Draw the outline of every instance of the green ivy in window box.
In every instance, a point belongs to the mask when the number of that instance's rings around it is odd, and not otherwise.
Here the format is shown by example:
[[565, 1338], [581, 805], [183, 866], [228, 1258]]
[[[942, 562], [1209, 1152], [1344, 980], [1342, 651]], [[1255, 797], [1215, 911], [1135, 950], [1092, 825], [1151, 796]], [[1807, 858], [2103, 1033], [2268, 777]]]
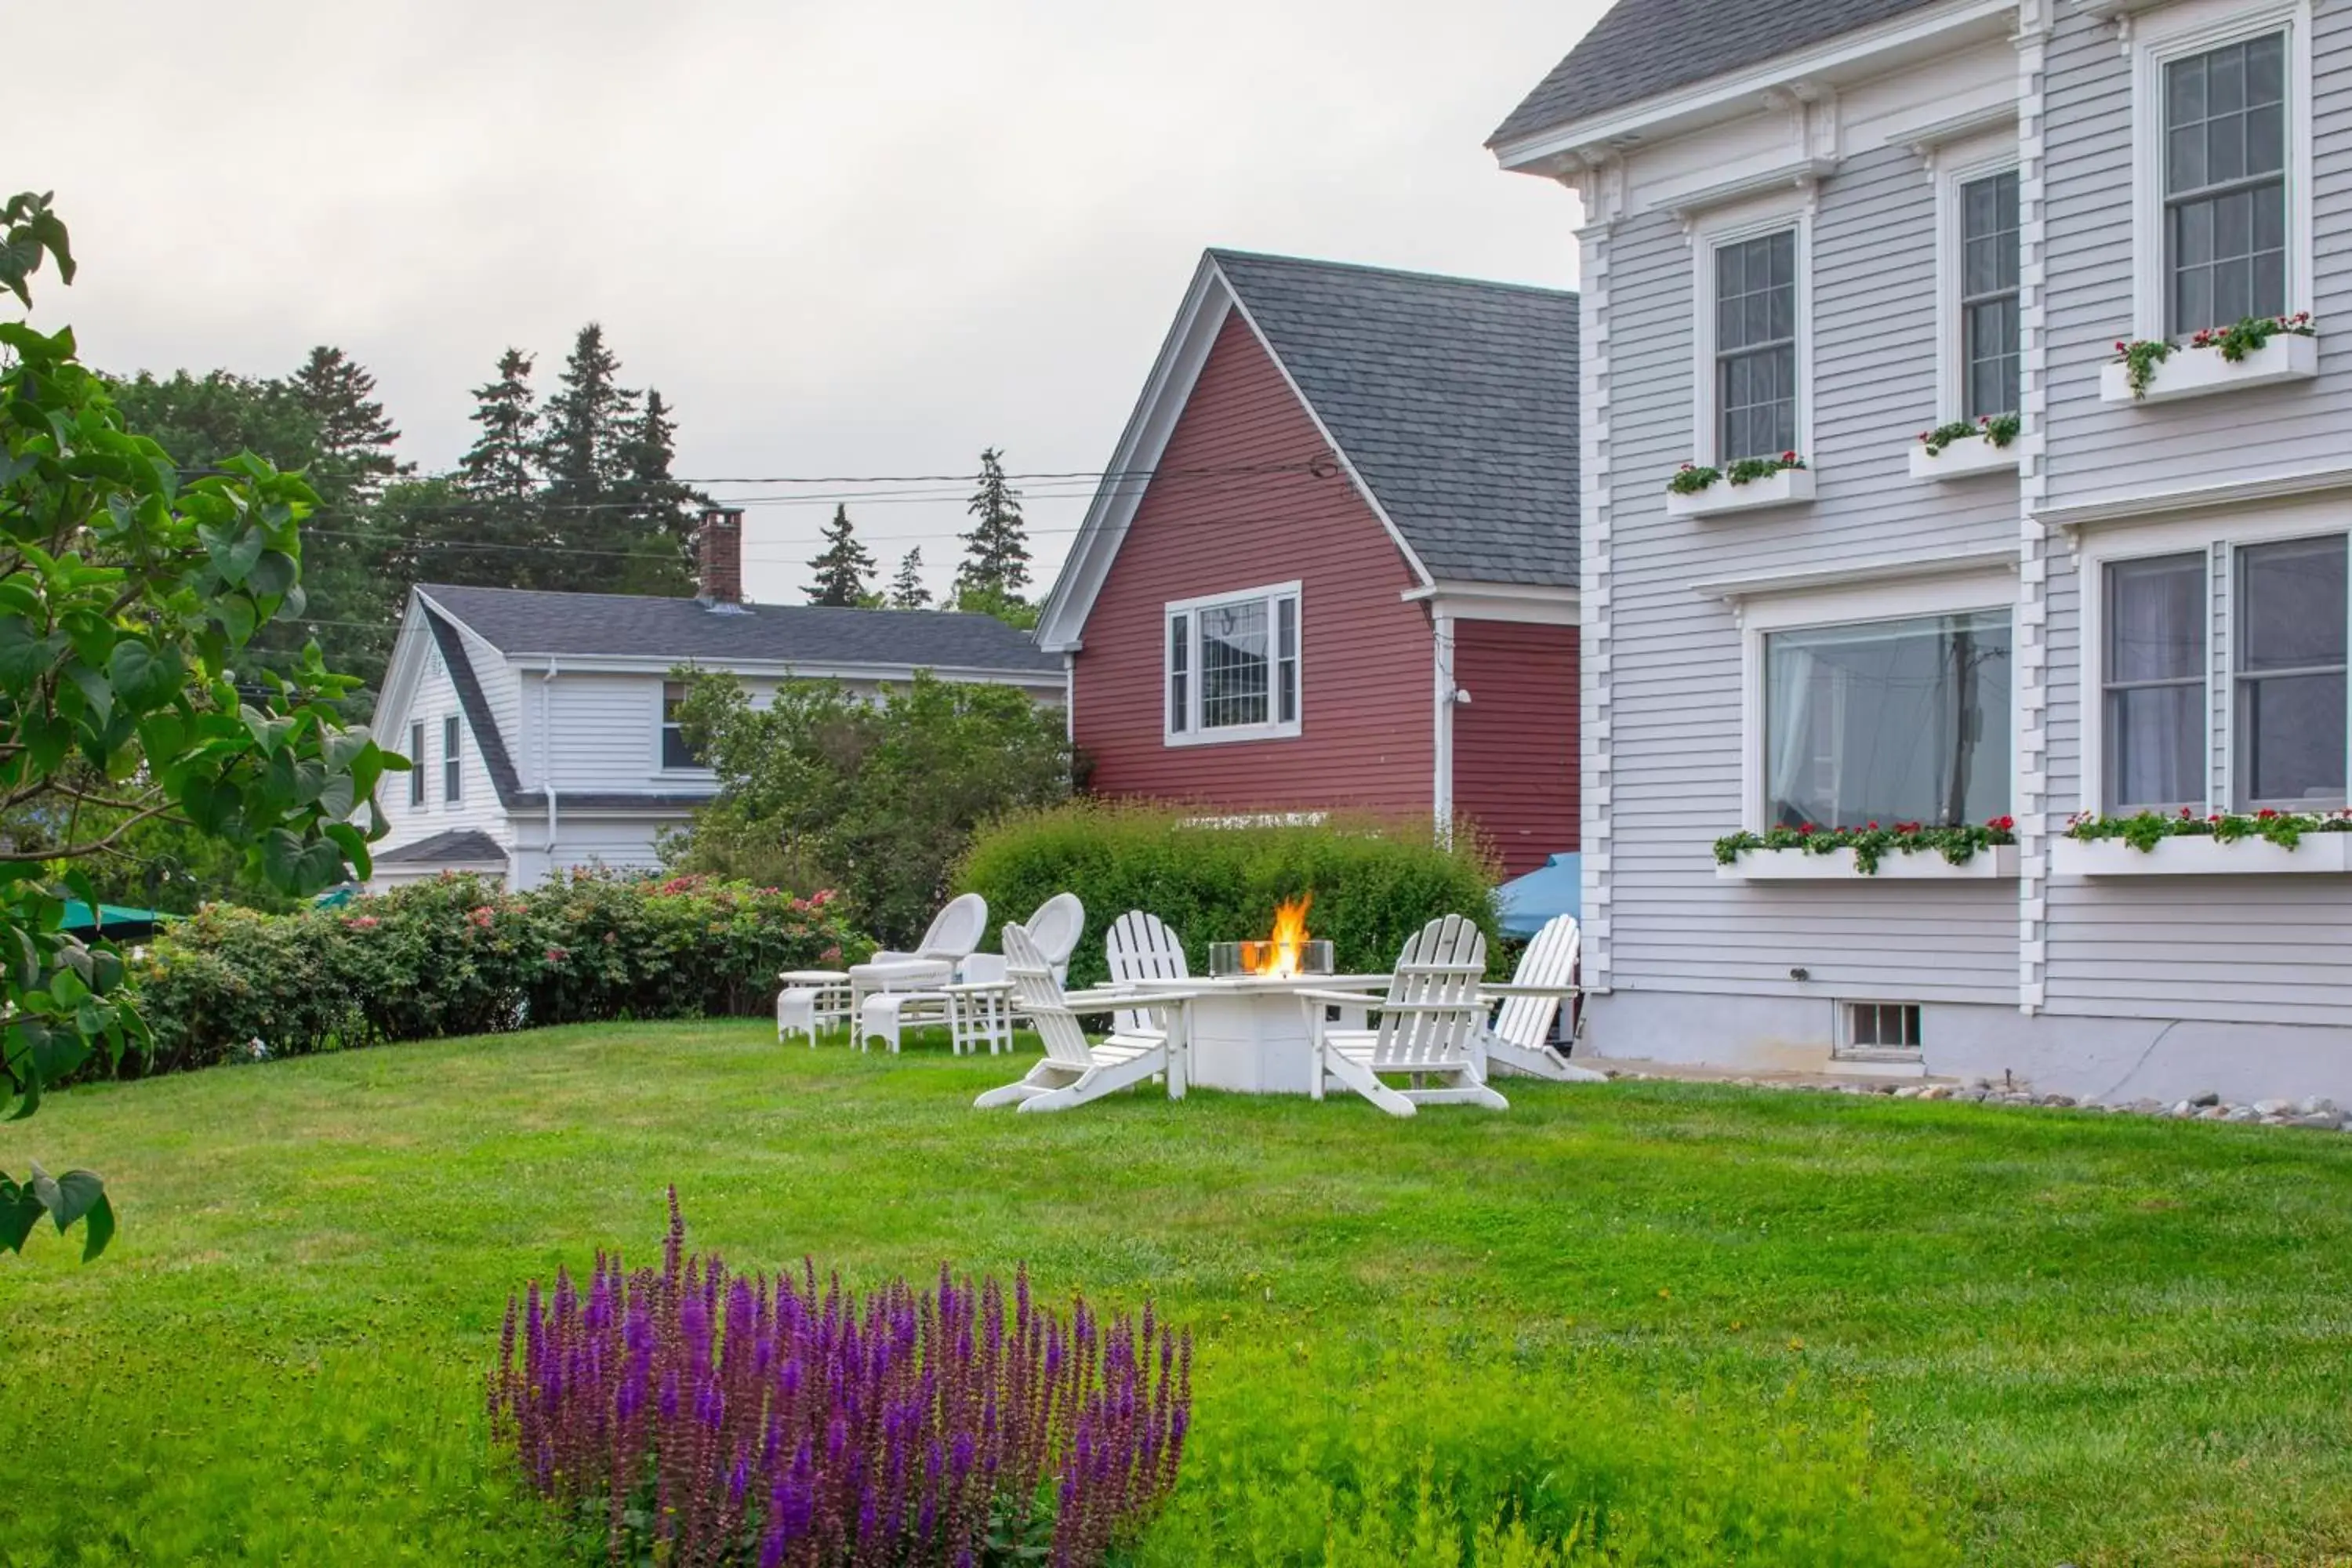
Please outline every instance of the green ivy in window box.
[[2083, 842], [2122, 839], [2142, 853], [2152, 853], [2158, 842], [2169, 837], [2210, 837], [2225, 844], [2255, 837], [2292, 850], [2305, 833], [2352, 833], [2352, 812], [2285, 812], [2265, 809], [2252, 813], [2216, 813], [2200, 816], [2185, 806], [2175, 816], [2145, 811], [2132, 816], [2078, 815], [2070, 821], [2065, 837]]
[[[2316, 327], [2309, 310], [2288, 315], [2247, 318], [2227, 327], [2200, 329], [2190, 336], [2188, 348], [2216, 350], [2227, 363], [2239, 363], [2279, 335], [2316, 337]], [[2126, 366], [2126, 379], [2134, 398], [2145, 398], [2159, 366], [2172, 356], [2178, 346], [2166, 339], [2119, 341], [2116, 343], [2116, 359]]]
[[1919, 439], [1929, 457], [1939, 456], [1945, 448], [1963, 439], [1978, 437], [1995, 448], [2007, 448], [2021, 431], [2021, 417], [2014, 412], [1997, 416], [1981, 416], [1973, 423], [1964, 420], [1947, 423], [1921, 434]]
[[1902, 821], [1885, 828], [1874, 821], [1863, 827], [1826, 827], [1812, 824], [1727, 835], [1715, 841], [1714, 853], [1718, 865], [1732, 865], [1749, 851], [1799, 850], [1823, 856], [1852, 849], [1857, 872], [1874, 876], [1886, 854], [1938, 853], [1950, 865], [1965, 865], [1980, 850], [2016, 844], [2013, 818], [2004, 815], [1982, 824], [1933, 825]]
[[1738, 459], [1724, 468], [1685, 462], [1669, 479], [1667, 489], [1672, 493], [1681, 495], [1698, 494], [1724, 479], [1735, 486], [1748, 484], [1790, 469], [1804, 469], [1808, 465], [1793, 449], [1772, 458], [1752, 458]]

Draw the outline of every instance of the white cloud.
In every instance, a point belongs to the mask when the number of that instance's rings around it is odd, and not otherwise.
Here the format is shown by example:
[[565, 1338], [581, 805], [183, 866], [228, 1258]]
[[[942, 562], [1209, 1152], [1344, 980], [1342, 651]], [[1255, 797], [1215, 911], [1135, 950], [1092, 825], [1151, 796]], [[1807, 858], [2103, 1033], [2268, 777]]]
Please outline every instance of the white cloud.
[[[55, 188], [84, 266], [80, 283], [44, 300], [41, 319], [74, 322], [89, 358], [106, 367], [289, 369], [312, 342], [336, 342], [373, 369], [415, 460], [445, 467], [469, 440], [469, 394], [509, 342], [535, 351], [549, 382], [579, 323], [601, 319], [633, 384], [657, 384], [680, 412], [680, 471], [689, 475], [961, 472], [992, 442], [1022, 471], [1085, 469], [1103, 464], [1202, 247], [1217, 244], [1561, 285], [1573, 282], [1572, 201], [1554, 186], [1497, 173], [1481, 141], [1602, 9], [1600, 1], [1194, 0], [1192, 5], [910, 0], [893, 5], [431, 0], [373, 7], [244, 0], [177, 7], [87, 0], [10, 17], [11, 53], [81, 66], [18, 76], [10, 187]], [[758, 508], [748, 547], [755, 595], [793, 598], [824, 510]], [[916, 542], [942, 582], [955, 559], [960, 504], [854, 508], [885, 565]], [[1083, 506], [1043, 499], [1031, 508], [1041, 566], [1051, 574]]]

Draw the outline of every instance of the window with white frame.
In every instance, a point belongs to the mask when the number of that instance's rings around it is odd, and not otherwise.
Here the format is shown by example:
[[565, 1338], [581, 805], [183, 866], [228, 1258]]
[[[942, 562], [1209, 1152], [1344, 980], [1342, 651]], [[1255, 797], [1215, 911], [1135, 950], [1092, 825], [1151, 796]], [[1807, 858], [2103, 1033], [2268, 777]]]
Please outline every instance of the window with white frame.
[[427, 758], [425, 752], [425, 724], [421, 721], [411, 721], [408, 734], [408, 754], [412, 765], [408, 779], [407, 804], [414, 808], [424, 807], [426, 803]]
[[2109, 563], [2105, 569], [2102, 707], [2105, 735], [2106, 809], [2122, 814], [2201, 807], [2207, 795], [2208, 591], [2206, 557], [2200, 552]]
[[[2342, 533], [2310, 536], [2274, 527], [2217, 545], [2186, 531], [2154, 541], [2149, 552], [2097, 560], [2095, 661], [2085, 671], [2085, 703], [2096, 702], [2097, 731], [2085, 741], [2095, 760], [2096, 808], [2125, 816], [2145, 810], [2333, 810], [2346, 805], [2352, 774], [2352, 542]], [[2213, 591], [2218, 573], [2228, 591]]]
[[1763, 634], [1763, 815], [1765, 826], [1859, 826], [1903, 822], [1942, 825], [1980, 822], [2010, 814], [2011, 795], [2011, 616], [2005, 607], [1837, 625], [1792, 626]]
[[1299, 584], [1295, 583], [1171, 604], [1165, 606], [1165, 739], [1171, 744], [1272, 738], [1299, 734], [1301, 705], [1301, 597]]
[[1798, 234], [1790, 228], [1717, 244], [1713, 249], [1715, 458], [1718, 463], [1777, 456], [1798, 447], [1799, 319]]
[[2135, 18], [2137, 296], [2136, 330], [2139, 337], [2178, 339], [2243, 320], [2312, 309], [2311, 0], [2185, 0]]
[[2019, 174], [2012, 168], [1962, 181], [1956, 191], [1959, 226], [1958, 333], [1960, 396], [1959, 417], [1970, 422], [2016, 412], [2020, 405], [2020, 270]]
[[2168, 331], [2175, 336], [2287, 310], [2285, 34], [2275, 32], [2165, 62], [2163, 69], [2163, 174]]
[[2236, 550], [2236, 644], [2233, 721], [2238, 800], [2242, 809], [2314, 810], [2339, 808], [2347, 803], [2347, 547], [2344, 535], [2242, 545]]
[[443, 798], [446, 803], [457, 803], [461, 799], [462, 777], [460, 742], [460, 721], [455, 714], [445, 717], [443, 722]]
[[709, 763], [692, 746], [682, 726], [679, 714], [690, 690], [687, 682], [667, 680], [663, 686], [659, 731], [660, 766], [663, 771], [688, 771], [707, 769]]

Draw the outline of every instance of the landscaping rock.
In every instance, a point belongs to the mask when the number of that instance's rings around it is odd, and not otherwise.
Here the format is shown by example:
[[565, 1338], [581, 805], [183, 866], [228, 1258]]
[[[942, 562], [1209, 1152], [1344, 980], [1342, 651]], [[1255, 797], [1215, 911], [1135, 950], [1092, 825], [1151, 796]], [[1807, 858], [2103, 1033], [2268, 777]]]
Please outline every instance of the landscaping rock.
[[2218, 1091], [2201, 1091], [2190, 1097], [2189, 1102], [2193, 1107], [2201, 1108], [2211, 1107], [2221, 1103], [2221, 1097]]
[[2162, 1114], [2167, 1108], [2161, 1102], [2152, 1099], [2142, 1098], [2131, 1101], [2128, 1106], [2124, 1108], [2135, 1113], [2152, 1116]]
[[2063, 1109], [2074, 1108], [2078, 1103], [2075, 1098], [2068, 1095], [2053, 1093], [2042, 1098], [2039, 1103], [2045, 1107]]
[[2288, 1125], [2313, 1130], [2335, 1131], [2341, 1123], [2341, 1118], [2332, 1113], [2313, 1113], [2295, 1116], [2288, 1119]]
[[2294, 1110], [2294, 1102], [2281, 1099], [2264, 1099], [2253, 1102], [2253, 1108], [2260, 1114], [2266, 1117], [2288, 1114]]
[[2167, 1114], [2176, 1119], [2187, 1119], [2195, 1115], [2198, 1108], [2192, 1100], [2184, 1100], [2174, 1104]]
[[2196, 1112], [2197, 1119], [2210, 1121], [2224, 1121], [2230, 1117], [2231, 1111], [2226, 1107], [2214, 1104]]
[[2226, 1120], [2237, 1124], [2252, 1124], [2260, 1121], [2259, 1115], [2250, 1107], [2244, 1106], [2230, 1107]]
[[2302, 1115], [2339, 1115], [2339, 1110], [2332, 1100], [2322, 1097], [2306, 1097], [2296, 1101], [2295, 1113]]

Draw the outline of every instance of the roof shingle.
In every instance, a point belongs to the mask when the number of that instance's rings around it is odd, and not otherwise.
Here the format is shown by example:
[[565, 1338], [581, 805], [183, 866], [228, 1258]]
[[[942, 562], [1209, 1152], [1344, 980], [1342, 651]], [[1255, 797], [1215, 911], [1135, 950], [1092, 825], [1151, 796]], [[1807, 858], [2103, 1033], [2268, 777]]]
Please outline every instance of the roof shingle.
[[1734, 71], [1930, 5], [1940, 0], [1619, 0], [1488, 139], [1491, 147]]
[[737, 613], [714, 611], [692, 598], [570, 593], [423, 584], [418, 590], [494, 647], [509, 655], [531, 654], [804, 664], [816, 667], [871, 667], [970, 670], [1026, 675], [1059, 672], [1061, 659], [1038, 648], [1029, 635], [992, 617], [977, 614], [785, 605], [751, 605]]
[[1574, 292], [1216, 249], [1212, 257], [1275, 353], [1423, 563], [1440, 580], [1571, 586], [1577, 583], [1578, 299]]

